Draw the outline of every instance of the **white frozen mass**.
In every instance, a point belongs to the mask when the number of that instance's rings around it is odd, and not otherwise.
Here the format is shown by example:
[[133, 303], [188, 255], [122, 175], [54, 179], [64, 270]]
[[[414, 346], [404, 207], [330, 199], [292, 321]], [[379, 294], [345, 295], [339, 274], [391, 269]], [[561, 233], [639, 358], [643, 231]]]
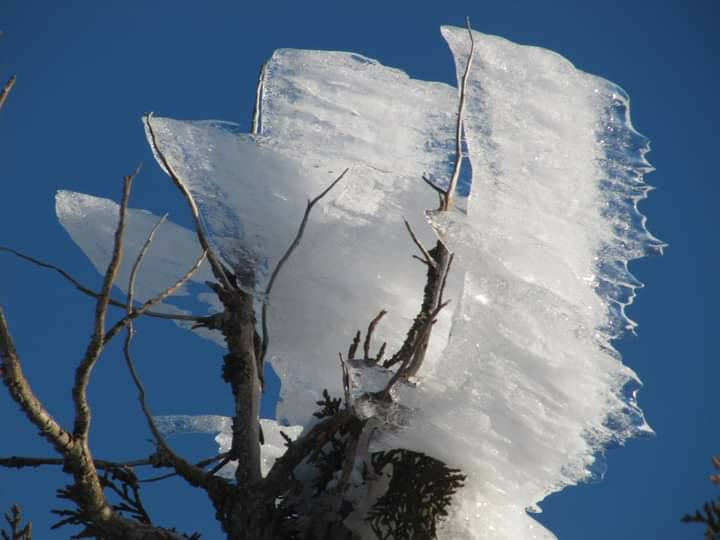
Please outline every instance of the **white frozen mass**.
[[[342, 382], [338, 355], [381, 309], [389, 311], [376, 330], [377, 344], [387, 341], [390, 352], [399, 347], [421, 303], [426, 270], [410, 257], [414, 248], [401, 219], [405, 217], [428, 245], [439, 231], [456, 257], [446, 296], [453, 302], [439, 315], [427, 359], [414, 384], [397, 387], [395, 413], [381, 418], [386, 424], [372, 444], [375, 449], [407, 448], [428, 454], [469, 475], [441, 532], [443, 538], [524, 539], [554, 537], [526, 513], [552, 492], [591, 478], [599, 455], [606, 446], [651, 431], [634, 399], [640, 379], [622, 363], [611, 342], [635, 326], [623, 313], [640, 284], [628, 271], [627, 262], [663, 247], [648, 231], [636, 205], [650, 191], [642, 176], [652, 170], [645, 158], [649, 142], [631, 127], [628, 96], [614, 84], [579, 70], [557, 53], [474, 32], [475, 54], [468, 84], [464, 126], [466, 170], [458, 192], [460, 202], [451, 213], [432, 213], [438, 197], [425, 181], [446, 187], [454, 155], [458, 89], [441, 83], [413, 80], [402, 72], [356, 54], [324, 51], [278, 50], [264, 70], [257, 135], [247, 134], [231, 123], [151, 119], [159, 148], [196, 198], [213, 245], [230, 268], [255, 271], [257, 302], [269, 302], [270, 362], [283, 383], [277, 421], [265, 420], [266, 437], [281, 425], [308, 426], [323, 388], [341, 396]], [[56, 202], [60, 222], [101, 272], [109, 262], [117, 204], [86, 195], [60, 191]], [[187, 271], [201, 250], [192, 232], [176, 225], [164, 224], [138, 278], [137, 300], [150, 298]], [[316, 196], [347, 167], [351, 171], [313, 212], [300, 248], [293, 254], [269, 299], [263, 296], [268, 275], [295, 235], [308, 199]], [[136, 209], [130, 213], [125, 262], [116, 284], [125, 286], [130, 265], [156, 218]], [[471, 45], [466, 29], [442, 27], [461, 78]], [[389, 374], [370, 369], [353, 371], [356, 394], [375, 389]], [[219, 417], [173, 417], [202, 432], [209, 418], [215, 431], [227, 431]], [[273, 460], [283, 447], [273, 438], [263, 456]], [[211, 278], [206, 268], [192, 278], [199, 284]]]

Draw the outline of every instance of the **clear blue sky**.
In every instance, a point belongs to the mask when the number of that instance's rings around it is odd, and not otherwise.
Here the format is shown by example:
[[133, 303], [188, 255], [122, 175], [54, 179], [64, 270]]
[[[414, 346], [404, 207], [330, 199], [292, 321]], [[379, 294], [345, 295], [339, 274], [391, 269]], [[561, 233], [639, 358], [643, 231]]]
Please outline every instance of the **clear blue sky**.
[[[647, 179], [659, 189], [641, 206], [653, 233], [670, 244], [666, 256], [633, 263], [632, 270], [646, 285], [629, 314], [640, 323], [639, 338], [618, 344], [627, 362], [645, 382], [638, 399], [658, 437], [634, 442], [607, 454], [609, 470], [603, 483], [572, 488], [545, 501], [540, 520], [563, 539], [639, 539], [670, 540], [702, 538], [701, 527], [680, 525], [679, 517], [717, 494], [708, 481], [710, 455], [720, 453], [718, 330], [720, 325], [717, 234], [719, 226], [717, 161], [720, 81], [720, 2], [709, 0], [606, 2], [548, 1], [276, 2], [265, 8], [250, 2], [45, 2], [0, 0], [0, 78], [18, 75], [18, 83], [0, 115], [0, 242], [59, 263], [86, 283], [97, 287], [99, 277], [54, 218], [54, 192], [61, 188], [118, 198], [122, 177], [142, 161], [147, 165], [136, 185], [133, 206], [170, 213], [175, 222], [188, 223], [184, 207], [154, 163], [144, 139], [139, 117], [146, 111], [183, 119], [223, 119], [249, 126], [258, 67], [278, 47], [351, 50], [406, 70], [413, 77], [454, 83], [454, 66], [437, 28], [442, 24], [462, 24], [467, 14], [480, 31], [555, 50], [582, 69], [615, 81], [629, 92], [634, 126], [653, 141], [649, 159], [658, 170]], [[92, 304], [52, 275], [0, 254], [0, 297], [32, 384], [60, 420], [68, 423], [71, 379], [91, 327]], [[139, 329], [138, 358], [155, 414], [228, 413], [231, 399], [219, 376], [221, 350], [169, 324], [146, 320]], [[117, 348], [113, 347], [97, 368], [90, 395], [95, 413], [93, 441], [96, 457], [130, 459], [149, 453], [148, 436]], [[68, 538], [69, 529], [50, 536], [48, 508], [57, 506], [52, 493], [64, 480], [62, 473], [48, 470], [15, 472], [0, 469], [0, 510], [19, 501], [36, 524], [38, 538]], [[146, 488], [146, 501], [160, 523], [215, 536], [209, 504], [176, 481]], [[51, 455], [3, 390], [0, 394], [0, 455]], [[213, 453], [211, 441], [188, 437], [173, 441], [197, 457]]]

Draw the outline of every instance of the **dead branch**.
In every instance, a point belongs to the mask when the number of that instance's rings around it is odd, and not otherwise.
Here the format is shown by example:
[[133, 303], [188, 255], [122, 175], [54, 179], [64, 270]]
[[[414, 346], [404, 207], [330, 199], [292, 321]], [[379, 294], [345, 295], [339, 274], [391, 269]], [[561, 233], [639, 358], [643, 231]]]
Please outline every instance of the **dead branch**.
[[342, 353], [338, 353], [342, 373], [342, 377], [343, 389], [345, 401], [345, 407], [350, 408], [352, 404], [352, 399], [350, 381], [350, 376], [349, 369], [342, 355]]
[[74, 436], [82, 440], [86, 440], [90, 424], [90, 411], [86, 393], [91, 371], [99, 356], [104, 344], [105, 320], [112, 286], [118, 271], [122, 256], [123, 242], [130, 193], [133, 181], [139, 170], [132, 174], [125, 177], [117, 227], [115, 232], [114, 243], [111, 260], [104, 275], [103, 284], [96, 305], [93, 333], [85, 354], [77, 368], [72, 393], [75, 407]]
[[199, 477], [205, 472], [200, 469], [194, 471], [194, 466], [179, 456], [171, 449], [158, 429], [146, 403], [144, 387], [134, 365], [130, 349], [134, 333], [133, 316], [134, 288], [138, 271], [153, 241], [156, 232], [166, 219], [166, 214], [157, 223], [153, 228], [134, 262], [128, 281], [128, 298], [126, 334], [123, 351], [127, 366], [138, 392], [138, 397], [140, 405], [156, 444], [176, 471], [193, 472], [193, 478]]
[[[103, 345], [105, 345], [131, 321], [147, 313], [149, 308], [162, 302], [180, 289], [193, 275], [205, 260], [206, 252], [202, 252], [196, 260], [192, 267], [180, 278], [172, 285], [154, 297], [148, 300], [138, 308], [130, 310], [130, 314], [125, 316], [114, 324], [103, 337]], [[199, 319], [204, 322], [207, 318], [204, 317]]]
[[16, 75], [12, 75], [0, 92], [0, 110], [4, 105], [6, 100], [16, 81]]
[[[130, 539], [181, 540], [181, 536], [170, 531], [137, 523], [123, 518], [114, 513], [106, 501], [101, 483], [96, 471], [95, 464], [86, 441], [82, 442], [65, 430], [50, 414], [35, 395], [22, 371], [19, 359], [3, 313], [0, 308], [0, 358], [2, 362], [0, 373], [10, 394], [33, 425], [38, 428], [41, 436], [50, 442], [57, 452], [62, 455], [62, 464], [74, 477], [77, 490], [84, 510], [107, 534], [109, 538]], [[16, 460], [16, 465], [22, 463]]]
[[322, 448], [338, 430], [351, 422], [359, 420], [351, 410], [343, 409], [341, 411], [322, 420], [306, 433], [296, 440], [291, 442], [285, 454], [276, 461], [263, 482], [264, 497], [268, 500], [272, 500], [283, 491], [287, 484], [287, 480], [291, 475], [292, 471], [316, 449]]
[[[403, 359], [403, 362], [393, 375], [383, 390], [375, 394], [375, 397], [388, 402], [391, 398], [391, 388], [400, 380], [406, 380], [410, 377], [416, 374], [419, 367], [417, 364], [418, 354], [424, 343], [427, 343], [432, 326], [438, 313], [451, 302], [447, 301], [437, 306], [437, 307], [424, 322], [420, 332], [418, 338], [415, 342], [415, 349]], [[415, 359], [415, 364], [412, 363]]]
[[[364, 361], [367, 362], [371, 361], [370, 354], [370, 348], [374, 331], [377, 325], [387, 312], [386, 310], [381, 310], [375, 318], [369, 323], [365, 338], [363, 347], [364, 351]], [[382, 345], [380, 350], [382, 351]], [[380, 356], [380, 353], [377, 355]], [[377, 358], [375, 361], [377, 362]]]
[[[0, 467], [20, 469], [23, 468], [35, 468], [48, 465], [53, 466], [60, 466], [64, 465], [64, 459], [60, 458], [43, 458], [19, 456], [13, 456], [6, 458], [0, 458]], [[156, 466], [152, 459], [143, 459], [121, 462], [117, 462], [106, 460], [101, 460], [95, 459], [94, 464], [97, 469], [107, 469], [121, 467]]]
[[260, 356], [258, 360], [260, 373], [262, 373], [262, 367], [269, 344], [269, 334], [267, 324], [267, 307], [273, 286], [282, 268], [299, 244], [302, 237], [311, 212], [316, 203], [328, 194], [343, 178], [349, 170], [347, 167], [335, 180], [316, 197], [312, 200], [308, 200], [304, 214], [297, 232], [293, 240], [283, 255], [278, 262], [273, 271], [265, 291], [266, 301], [262, 304], [261, 315], [262, 341]]
[[[4, 252], [9, 253], [40, 267], [52, 270], [56, 272], [82, 293], [95, 299], [99, 298], [100, 294], [83, 285], [75, 278], [59, 266], [46, 262], [8, 247], [0, 246], [0, 252]], [[158, 312], [147, 309], [144, 313], [145, 316], [164, 319], [197, 322], [202, 322], [208, 318], [204, 316], [198, 316]], [[111, 298], [108, 301], [111, 306], [127, 309], [127, 304]]]
[[437, 264], [435, 260], [431, 256], [427, 250], [422, 244], [417, 237], [414, 231], [408, 221], [403, 217], [404, 224], [413, 241], [423, 255], [423, 259], [420, 260], [432, 268], [435, 268]]
[[158, 145], [156, 135], [151, 123], [152, 113], [147, 113], [144, 118], [150, 138], [150, 142], [153, 150], [160, 160], [163, 167], [183, 196], [188, 204], [190, 208], [196, 231], [197, 236], [202, 248], [207, 254], [208, 259], [215, 278], [219, 280], [226, 289], [231, 290], [234, 288], [231, 284], [230, 280], [223, 266], [218, 260], [208, 241], [206, 233], [200, 217], [199, 210], [195, 201], [190, 191], [184, 182], [175, 171]]
[[[427, 266], [426, 282], [420, 311], [414, 320], [400, 349], [389, 359], [382, 363], [384, 367], [389, 368], [399, 363], [401, 367], [396, 371], [394, 379], [414, 376], [422, 366], [431, 335], [435, 314], [446, 304], [442, 298], [453, 256], [448, 250], [443, 237], [438, 240], [434, 248], [428, 251], [421, 246], [412, 230], [408, 227], [414, 242], [420, 248]], [[447, 213], [452, 207], [463, 160], [462, 149], [462, 139], [464, 120], [464, 112], [468, 81], [474, 53], [474, 39], [468, 17], [467, 26], [470, 42], [470, 49], [459, 90], [459, 99], [455, 135], [455, 153], [453, 169], [447, 190], [443, 193], [426, 176], [422, 179], [440, 194], [441, 202], [439, 210]], [[383, 394], [387, 399], [391, 383]]]
[[267, 63], [263, 63], [260, 70], [256, 91], [256, 97], [252, 120], [251, 131], [252, 135], [258, 135], [261, 127], [260, 125], [262, 101], [262, 92], [263, 92]]
[[463, 158], [462, 153], [462, 138], [464, 119], [464, 110], [465, 104], [467, 83], [474, 55], [474, 40], [469, 18], [468, 16], [466, 23], [471, 46], [459, 90], [459, 100], [456, 127], [456, 141], [455, 156], [453, 170], [441, 210], [448, 211], [452, 206], [454, 196], [459, 178]]
[[[229, 454], [229, 452], [224, 452], [198, 462], [193, 465], [197, 468], [203, 468], [219, 460], [224, 460]], [[137, 480], [141, 483], [149, 483], [156, 482], [176, 476], [178, 476], [178, 472], [172, 472], [164, 475], [143, 479]], [[213, 475], [214, 473], [211, 469], [211, 471], [206, 474]], [[158, 464], [153, 463], [154, 467]]]
[[357, 349], [360, 343], [361, 335], [360, 329], [358, 330], [355, 335], [351, 344], [348, 351], [348, 360], [354, 360]]

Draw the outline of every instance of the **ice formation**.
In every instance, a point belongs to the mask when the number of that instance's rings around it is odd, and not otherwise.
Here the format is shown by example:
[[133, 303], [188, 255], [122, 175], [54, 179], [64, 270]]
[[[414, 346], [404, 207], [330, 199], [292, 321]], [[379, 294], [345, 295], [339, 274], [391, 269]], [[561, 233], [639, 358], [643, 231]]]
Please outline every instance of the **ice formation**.
[[[268, 64], [262, 89], [258, 136], [245, 135], [233, 124], [152, 118], [160, 148], [196, 197], [213, 243], [229, 266], [256, 270], [258, 302], [270, 302], [270, 361], [283, 382], [277, 421], [306, 426], [323, 387], [339, 396], [342, 383], [337, 355], [381, 308], [390, 312], [377, 331], [378, 343], [387, 340], [391, 351], [398, 347], [420, 303], [425, 270], [410, 258], [413, 247], [401, 222], [404, 215], [427, 243], [441, 230], [457, 260], [447, 296], [454, 299], [439, 321], [426, 363], [416, 385], [398, 388], [398, 402], [408, 414], [373, 443], [377, 449], [402, 447], [425, 452], [469, 474], [443, 532], [444, 538], [554, 538], [526, 513], [550, 493], [590, 478], [597, 455], [607, 445], [650, 430], [633, 398], [640, 380], [621, 361], [610, 341], [634, 326], [623, 311], [639, 284], [627, 270], [628, 261], [663, 247], [646, 229], [636, 203], [650, 191], [642, 176], [652, 169], [644, 158], [649, 143], [631, 127], [628, 96], [614, 84], [583, 72], [553, 52], [474, 32], [475, 58], [469, 81], [464, 129], [472, 175], [469, 198], [450, 214], [425, 213], [436, 205], [436, 195], [421, 178], [444, 186], [453, 157], [457, 89], [444, 84], [420, 81], [353, 53], [278, 50]], [[60, 221], [100, 270], [107, 263], [117, 205], [102, 199], [62, 191], [56, 200]], [[148, 257], [139, 280], [141, 300], [162, 289], [188, 269], [200, 248], [188, 230], [168, 224]], [[262, 295], [268, 274], [293, 237], [307, 202], [348, 166], [351, 173], [313, 214], [303, 241], [269, 300]], [[154, 218], [148, 212], [131, 212], [126, 265], [141, 246]], [[453, 53], [458, 73], [462, 75], [470, 46], [466, 30], [446, 26], [441, 30]], [[356, 382], [364, 391], [386, 378], [382, 372], [355, 372]], [[117, 286], [128, 281], [125, 266]], [[268, 432], [279, 424], [269, 421]]]
[[[215, 434], [215, 440], [219, 446], [219, 452], [224, 453], [230, 450], [232, 443], [232, 418], [218, 415], [170, 415], [154, 417], [158, 429], [166, 435], [187, 434]], [[280, 431], [292, 440], [296, 439], [302, 431], [302, 426], [280, 426], [276, 421], [269, 419], [261, 419], [260, 422], [264, 437], [264, 443], [261, 447], [261, 472], [264, 477], [272, 467], [276, 459], [282, 456], [286, 448], [286, 441], [281, 434]], [[237, 462], [230, 462], [217, 473], [227, 478], [233, 478]]]

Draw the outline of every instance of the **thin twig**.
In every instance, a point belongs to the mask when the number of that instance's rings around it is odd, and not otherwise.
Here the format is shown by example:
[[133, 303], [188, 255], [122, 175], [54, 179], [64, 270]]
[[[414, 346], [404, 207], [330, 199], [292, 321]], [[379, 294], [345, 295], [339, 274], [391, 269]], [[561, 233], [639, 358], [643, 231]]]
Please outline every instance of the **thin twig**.
[[370, 357], [370, 348], [371, 344], [372, 336], [377, 325], [380, 321], [388, 312], [382, 309], [375, 318], [369, 323], [366, 335], [364, 342], [364, 361], [369, 363]]
[[462, 153], [462, 136], [464, 120], [463, 121], [466, 93], [466, 89], [474, 54], [474, 40], [469, 18], [468, 16], [466, 23], [471, 46], [461, 83], [459, 91], [460, 92], [458, 109], [456, 127], [456, 144], [454, 165], [448, 188], [445, 195], [441, 210], [445, 211], [449, 210], [452, 206], [454, 195], [459, 178], [463, 158]]
[[267, 63], [263, 63], [260, 70], [256, 91], [256, 98], [253, 113], [251, 131], [252, 135], [258, 135], [261, 128], [260, 120], [261, 122], [262, 94], [264, 85]]
[[446, 191], [436, 185], [432, 182], [430, 178], [423, 174], [422, 179], [430, 187], [435, 191], [436, 191], [439, 197], [440, 207], [442, 207], [443, 202], [446, 195]]
[[160, 226], [166, 221], [168, 214], [164, 214], [153, 227], [134, 262], [129, 278], [128, 289], [127, 314], [131, 315], [133, 310], [134, 290], [137, 273], [154, 239], [156, 233]]
[[431, 256], [427, 250], [422, 244], [417, 237], [414, 231], [409, 223], [406, 218], [403, 217], [404, 224], [413, 241], [423, 255], [424, 261], [427, 265], [433, 268], [437, 268], [437, 263]]
[[284, 254], [278, 262], [273, 271], [265, 291], [266, 302], [262, 304], [261, 315], [262, 342], [260, 355], [258, 359], [260, 373], [262, 373], [262, 367], [269, 345], [269, 334], [267, 324], [267, 306], [269, 302], [269, 297], [276, 279], [284, 265], [299, 244], [308, 221], [309, 216], [315, 204], [331, 191], [343, 178], [349, 170], [347, 167], [335, 180], [316, 197], [308, 202], [304, 214], [297, 232], [293, 240]]
[[152, 113], [147, 113], [144, 118], [150, 137], [150, 142], [163, 167], [183, 196], [188, 204], [190, 208], [196, 231], [196, 234], [203, 250], [207, 253], [208, 260], [215, 276], [228, 291], [234, 288], [231, 283], [223, 266], [218, 260], [208, 241], [206, 233], [200, 217], [199, 209], [190, 191], [171, 165], [164, 154], [160, 149], [158, 144], [156, 135], [151, 123]]
[[449, 300], [440, 304], [430, 315], [426, 320], [420, 333], [418, 338], [415, 343], [415, 347], [412, 353], [406, 357], [401, 365], [393, 375], [386, 385], [385, 389], [375, 395], [385, 401], [390, 400], [390, 393], [392, 388], [399, 379], [407, 379], [410, 366], [413, 359], [417, 354], [422, 345], [427, 342], [425, 338], [429, 333], [432, 327], [435, 318], [440, 311], [450, 303]]
[[[34, 468], [47, 465], [56, 466], [63, 466], [65, 461], [63, 458], [43, 458], [19, 456], [13, 456], [6, 458], [0, 458], [0, 467], [20, 469], [29, 467]], [[154, 463], [149, 459], [143, 459], [121, 462], [117, 462], [106, 460], [94, 459], [95, 467], [99, 469], [111, 469], [121, 467], [151, 466]]]
[[[55, 271], [74, 286], [77, 290], [86, 295], [95, 299], [99, 298], [100, 294], [83, 285], [71, 275], [60, 267], [55, 265], [30, 256], [11, 248], [0, 246], [0, 252], [6, 252], [12, 254], [37, 266]], [[151, 317], [172, 320], [178, 320], [196, 322], [204, 322], [208, 317], [200, 316], [166, 313], [146, 310], [143, 315]], [[111, 298], [109, 298], [109, 305], [127, 310], [127, 304]]]
[[145, 389], [135, 368], [130, 351], [131, 342], [134, 335], [134, 326], [132, 318], [133, 310], [132, 306], [134, 301], [134, 290], [137, 273], [144, 258], [152, 243], [156, 232], [166, 219], [167, 215], [164, 215], [156, 224], [151, 231], [136, 258], [131, 271], [128, 282], [128, 290], [127, 294], [128, 298], [127, 313], [126, 337], [124, 344], [123, 351], [127, 366], [133, 380], [138, 391], [138, 398], [144, 415], [157, 446], [163, 450], [169, 453], [169, 448], [162, 435], [156, 425], [153, 417], [148, 409], [145, 397]]
[[383, 342], [374, 361], [377, 365], [381, 363], [384, 356], [387, 345], [387, 342]]
[[348, 351], [348, 360], [355, 360], [355, 354], [359, 345], [361, 336], [361, 332], [362, 331], [358, 330], [355, 335], [351, 344]]
[[222, 460], [207, 473], [210, 476], [214, 476], [218, 471], [224, 467], [232, 460], [231, 454], [229, 451]]
[[[195, 467], [199, 468], [203, 468], [208, 465], [216, 461], [224, 459], [230, 452], [225, 452], [195, 463]], [[145, 479], [138, 480], [138, 482], [143, 483], [150, 483], [159, 481], [173, 477], [178, 475], [177, 471], [170, 473]]]
[[3, 107], [7, 97], [15, 84], [16, 80], [16, 75], [12, 75], [0, 92], [0, 110]]
[[102, 350], [104, 343], [105, 322], [111, 289], [119, 268], [122, 255], [124, 234], [130, 193], [133, 180], [139, 171], [139, 167], [133, 174], [125, 177], [121, 204], [119, 208], [119, 221], [115, 232], [114, 243], [111, 260], [105, 273], [100, 295], [97, 299], [94, 322], [94, 331], [85, 354], [76, 371], [75, 380], [72, 391], [75, 408], [74, 435], [81, 439], [86, 439], [90, 424], [90, 411], [87, 399], [87, 388], [90, 378], [90, 374]]
[[112, 328], [105, 337], [107, 340], [111, 339], [113, 330], [122, 328], [122, 322], [127, 328], [126, 338], [124, 342], [123, 351], [127, 366], [138, 392], [138, 399], [149, 428], [157, 446], [169, 460], [174, 470], [186, 479], [196, 483], [198, 478], [203, 478], [205, 474], [203, 470], [191, 464], [174, 452], [167, 443], [157, 426], [146, 402], [146, 392], [133, 362], [130, 348], [134, 332], [133, 319], [142, 314], [142, 310], [157, 302], [161, 302], [165, 297], [169, 296], [186, 282], [203, 262], [206, 252], [200, 256], [190, 271], [174, 284], [158, 296], [146, 302], [137, 311], [132, 308], [134, 297], [134, 289], [137, 273], [159, 227], [166, 220], [164, 215], [153, 228], [134, 262], [128, 281], [128, 300], [127, 315]]
[[326, 444], [338, 430], [350, 423], [358, 420], [353, 411], [348, 409], [343, 409], [335, 415], [325, 418], [289, 445], [285, 453], [276, 461], [266, 477], [263, 486], [264, 493], [270, 501], [287, 486], [287, 481], [293, 471], [310, 453]]
[[102, 343], [106, 344], [129, 323], [128, 322], [146, 314], [149, 308], [160, 303], [173, 294], [187, 282], [197, 270], [205, 260], [206, 252], [202, 252], [188, 272], [184, 275], [174, 284], [163, 291], [153, 298], [148, 300], [138, 308], [131, 311], [130, 314], [117, 321], [105, 335]]
[[440, 291], [438, 299], [438, 304], [443, 304], [443, 297], [446, 286], [447, 280], [452, 264], [454, 260], [454, 253], [450, 253], [448, 261], [445, 270], [440, 288]]
[[346, 408], [350, 408], [352, 403], [351, 389], [350, 384], [350, 376], [349, 369], [342, 355], [342, 353], [338, 353], [342, 374], [343, 392], [344, 390], [345, 404]]

